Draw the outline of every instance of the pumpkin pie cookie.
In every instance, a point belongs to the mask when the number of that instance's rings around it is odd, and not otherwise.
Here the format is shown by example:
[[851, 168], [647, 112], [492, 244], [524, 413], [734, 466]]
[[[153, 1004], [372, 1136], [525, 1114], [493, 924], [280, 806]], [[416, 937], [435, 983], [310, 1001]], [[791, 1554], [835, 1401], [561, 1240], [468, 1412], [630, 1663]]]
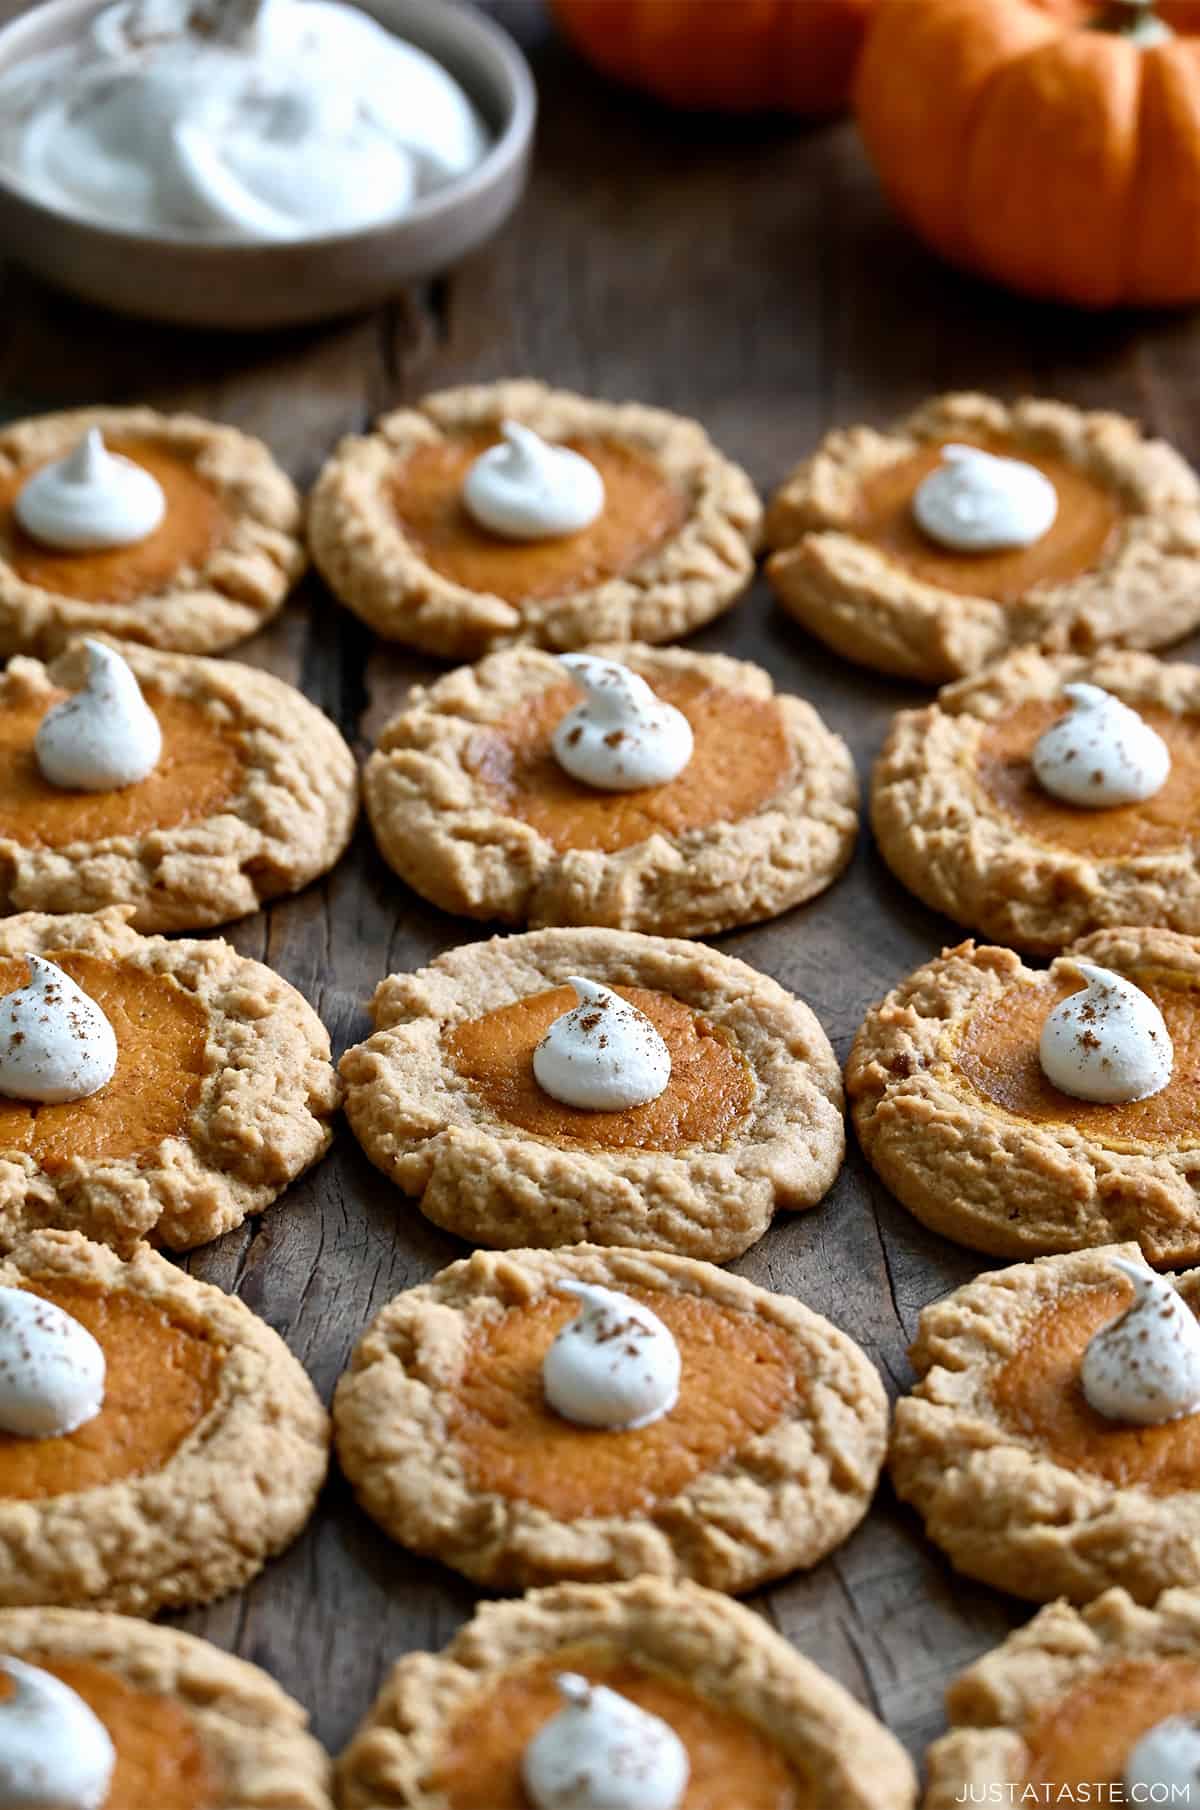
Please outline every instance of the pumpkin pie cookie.
[[[192, 1635], [120, 1615], [62, 1608], [0, 1610], [0, 1654], [48, 1672], [82, 1700], [108, 1733], [114, 1762], [105, 1810], [333, 1810], [329, 1759], [307, 1730], [308, 1714], [262, 1670]], [[53, 1747], [53, 1723], [46, 1729]]]
[[[833, 1183], [844, 1154], [841, 1077], [828, 1041], [811, 1010], [767, 976], [704, 945], [603, 929], [568, 928], [500, 938], [449, 951], [425, 969], [384, 979], [371, 1002], [376, 1034], [343, 1056], [347, 1118], [368, 1156], [436, 1223], [476, 1244], [505, 1248], [593, 1243], [637, 1246], [719, 1261], [741, 1254], [762, 1235], [776, 1210], [812, 1207]], [[571, 1105], [545, 1091], [535, 1067], [539, 1047], [567, 1015], [603, 1061], [609, 1035], [603, 1015], [576, 1006], [573, 976], [617, 993], [609, 1008], [623, 1022], [628, 1011], [665, 1065], [665, 1085], [645, 1103], [611, 1111]]]
[[[567, 650], [600, 641], [671, 641], [726, 610], [752, 579], [762, 509], [747, 475], [715, 449], [698, 423], [659, 409], [594, 400], [525, 379], [446, 390], [384, 417], [369, 436], [344, 438], [318, 479], [309, 506], [309, 535], [314, 559], [335, 594], [383, 636], [454, 658], [469, 659], [516, 642]], [[540, 437], [543, 456], [565, 447], [579, 454], [602, 480], [603, 505], [592, 520], [578, 529], [514, 538], [484, 526], [463, 503], [464, 481], [481, 454], [498, 443], [503, 424], [511, 421]]]
[[340, 1090], [329, 1057], [329, 1035], [304, 998], [269, 968], [241, 956], [225, 941], [143, 938], [128, 925], [129, 907], [113, 907], [93, 915], [22, 914], [0, 922], [0, 999], [27, 986], [29, 954], [48, 956], [104, 1014], [115, 1033], [116, 1065], [110, 1081], [88, 1097], [43, 1104], [0, 1095], [0, 1246], [31, 1228], [49, 1225], [81, 1231], [127, 1252], [141, 1237], [180, 1251], [206, 1242], [263, 1210], [329, 1147]]
[[[1200, 1583], [1200, 1412], [1159, 1422], [1099, 1411], [1083, 1381], [1084, 1355], [1095, 1335], [1132, 1305], [1135, 1291], [1114, 1259], [1140, 1260], [1137, 1245], [1128, 1243], [1066, 1253], [982, 1276], [924, 1310], [910, 1355], [920, 1381], [896, 1407], [889, 1467], [896, 1491], [922, 1514], [928, 1535], [962, 1572], [1016, 1595], [1043, 1601], [1062, 1595], [1083, 1603], [1115, 1584], [1147, 1603], [1169, 1585]], [[1200, 1271], [1178, 1278], [1179, 1310], [1193, 1316], [1200, 1307]]]
[[[898, 1199], [924, 1224], [962, 1244], [996, 1256], [1030, 1256], [1134, 1238], [1152, 1263], [1200, 1261], [1200, 1125], [1195, 1112], [1194, 1081], [1200, 1038], [1200, 940], [1156, 928], [1101, 930], [1075, 943], [1045, 972], [1030, 970], [1008, 949], [964, 943], [923, 966], [869, 1012], [852, 1049], [845, 1077], [856, 1129], [867, 1158]], [[1097, 965], [1127, 979], [1162, 1012], [1175, 1056], [1170, 1079], [1149, 1097], [1112, 1104], [1073, 1097], [1048, 1081], [1039, 1056], [1039, 1042], [1050, 1013], [1084, 986], [1076, 961]]]
[[[298, 493], [262, 442], [235, 429], [188, 415], [164, 415], [148, 408], [101, 407], [38, 416], [0, 428], [0, 656], [29, 652], [47, 658], [80, 634], [105, 634], [155, 647], [192, 653], [218, 652], [246, 638], [277, 613], [305, 564]], [[19, 519], [20, 495], [32, 476], [69, 456], [91, 430], [99, 430], [110, 453], [147, 472], [160, 491], [161, 513], [157, 526], [128, 544], [50, 545], [33, 536]]]
[[[1023, 949], [1051, 953], [1079, 936], [1108, 925], [1157, 925], [1194, 935], [1200, 932], [1200, 675], [1193, 664], [1166, 664], [1147, 654], [1109, 649], [1090, 657], [1023, 649], [979, 676], [944, 689], [930, 706], [897, 714], [875, 770], [871, 790], [871, 819], [884, 859], [906, 886], [925, 902], [966, 926]], [[1047, 732], [1071, 713], [1064, 686], [1096, 686], [1131, 709], [1167, 745], [1170, 771], [1153, 795], [1101, 807], [1066, 800], [1040, 783], [1033, 758]]]
[[[39, 1231], [18, 1239], [0, 1262], [0, 1291], [25, 1291], [81, 1325], [103, 1352], [103, 1384], [85, 1408], [91, 1417], [61, 1436], [0, 1430], [0, 1602], [7, 1607], [50, 1603], [107, 1608], [138, 1614], [210, 1600], [242, 1586], [299, 1533], [310, 1515], [328, 1465], [329, 1423], [311, 1382], [278, 1335], [237, 1299], [194, 1279], [143, 1244], [127, 1259], [74, 1233]], [[17, 1353], [27, 1357], [36, 1337], [9, 1322], [7, 1300], [0, 1310], [0, 1428], [16, 1427], [7, 1393]], [[70, 1427], [73, 1416], [46, 1424]]]
[[529, 648], [500, 652], [414, 692], [400, 715], [386, 727], [363, 775], [367, 811], [384, 858], [418, 893], [448, 911], [514, 923], [596, 925], [695, 936], [774, 916], [825, 889], [850, 859], [857, 831], [857, 782], [850, 752], [804, 700], [775, 694], [769, 675], [750, 663], [678, 649], [608, 646], [588, 651], [631, 670], [688, 720], [694, 740], [690, 759], [669, 782], [613, 791], [573, 776], [554, 754], [556, 730], [580, 702], [580, 691], [555, 657]]
[[[551, 1252], [478, 1253], [388, 1303], [359, 1342], [334, 1399], [340, 1461], [366, 1511], [399, 1543], [443, 1560], [487, 1588], [516, 1588], [573, 1578], [599, 1581], [653, 1573], [739, 1593], [817, 1561], [846, 1538], [868, 1510], [886, 1445], [887, 1404], [873, 1365], [851, 1339], [798, 1302], [691, 1259], [583, 1245]], [[592, 1362], [606, 1367], [599, 1384], [579, 1398], [578, 1371]], [[645, 1328], [636, 1308], [648, 1309], [658, 1323]], [[654, 1342], [665, 1340], [669, 1366]]]
[[47, 667], [33, 659], [14, 657], [0, 678], [0, 909], [70, 912], [128, 903], [139, 931], [197, 929], [243, 916], [269, 899], [298, 890], [334, 865], [348, 844], [357, 811], [357, 771], [353, 756], [334, 724], [294, 688], [265, 672], [230, 661], [164, 654], [124, 644], [120, 648], [162, 730], [162, 751], [154, 770], [136, 783], [96, 792], [51, 785], [39, 766], [34, 740], [47, 711], [86, 683], [88, 651], [76, 647]]
[[699, 1586], [647, 1578], [620, 1585], [560, 1585], [513, 1601], [483, 1604], [442, 1655], [411, 1653], [397, 1662], [337, 1767], [340, 1810], [528, 1810], [522, 1775], [525, 1750], [561, 1707], [555, 1679], [567, 1671], [616, 1692], [669, 1727], [686, 1751], [689, 1777], [679, 1810], [715, 1810], [734, 1801], [741, 1810], [911, 1810], [917, 1793], [912, 1766], [896, 1740], [840, 1686], [746, 1608]]
[[[1200, 1716], [1200, 1591], [1171, 1588], [1152, 1608], [1135, 1604], [1124, 1590], [1113, 1588], [1080, 1610], [1060, 1601], [1046, 1606], [1027, 1624], [964, 1671], [950, 1686], [945, 1701], [952, 1729], [929, 1747], [924, 1810], [951, 1810], [966, 1803], [1039, 1802], [1044, 1804], [1126, 1802], [1187, 1804], [1186, 1785], [1174, 1796], [1168, 1788], [1176, 1781], [1159, 1770], [1164, 1732], [1178, 1755], [1178, 1736], [1194, 1751], [1196, 1717]], [[1180, 1717], [1192, 1728], [1173, 1726]]]
[[[1112, 414], [1084, 412], [1061, 402], [1025, 399], [1009, 405], [980, 394], [953, 394], [930, 401], [888, 433], [863, 426], [835, 431], [783, 484], [767, 511], [766, 538], [773, 551], [766, 573], [784, 609], [838, 653], [877, 670], [936, 683], [970, 674], [1022, 642], [1085, 653], [1108, 643], [1153, 648], [1181, 638], [1200, 623], [1200, 484], [1186, 462], [1166, 444], [1144, 439], [1135, 423]], [[945, 460], [944, 449], [966, 446], [1014, 460], [1047, 478], [1058, 507], [1051, 523], [1027, 545], [991, 543], [968, 551], [938, 542], [918, 523], [912, 506], [918, 489]]]

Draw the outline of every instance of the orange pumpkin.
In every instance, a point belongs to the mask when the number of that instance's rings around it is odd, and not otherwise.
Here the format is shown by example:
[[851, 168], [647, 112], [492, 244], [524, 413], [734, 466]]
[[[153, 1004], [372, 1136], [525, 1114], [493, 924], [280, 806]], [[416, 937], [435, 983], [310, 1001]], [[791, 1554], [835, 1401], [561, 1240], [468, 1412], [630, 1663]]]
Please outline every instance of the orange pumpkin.
[[736, 111], [785, 110], [810, 115], [829, 115], [847, 106], [853, 71], [867, 18], [877, 0], [552, 0], [553, 10], [574, 45], [603, 72], [679, 107]]
[[1200, 35], [1200, 5], [1191, 0], [1153, 6], [1116, 0], [1105, 9], [1069, 0], [879, 0], [857, 72], [855, 102], [863, 138], [887, 193], [906, 220], [945, 258], [1026, 292], [1095, 307], [1119, 304], [1174, 304], [1200, 299]]

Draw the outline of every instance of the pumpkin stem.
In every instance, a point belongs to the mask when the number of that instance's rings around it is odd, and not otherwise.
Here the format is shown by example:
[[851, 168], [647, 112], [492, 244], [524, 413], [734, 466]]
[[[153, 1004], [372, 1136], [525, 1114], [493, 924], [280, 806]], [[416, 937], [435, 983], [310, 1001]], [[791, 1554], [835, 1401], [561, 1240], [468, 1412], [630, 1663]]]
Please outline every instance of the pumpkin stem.
[[1170, 26], [1156, 15], [1155, 0], [1110, 0], [1094, 22], [1096, 28], [1122, 37], [1144, 49], [1167, 41], [1174, 35]]

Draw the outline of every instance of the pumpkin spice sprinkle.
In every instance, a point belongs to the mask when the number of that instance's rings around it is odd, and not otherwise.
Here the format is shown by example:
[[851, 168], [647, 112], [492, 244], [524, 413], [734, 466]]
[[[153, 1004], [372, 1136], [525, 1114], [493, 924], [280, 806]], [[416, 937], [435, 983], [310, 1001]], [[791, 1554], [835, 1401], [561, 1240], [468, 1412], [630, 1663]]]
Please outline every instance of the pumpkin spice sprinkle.
[[1140, 802], [1160, 792], [1171, 770], [1171, 755], [1165, 739], [1134, 710], [1098, 686], [1075, 681], [1062, 687], [1070, 709], [1045, 731], [1034, 746], [1031, 760], [1038, 783], [1049, 793], [1067, 803], [1090, 808], [1104, 808]]
[[1085, 982], [1085, 988], [1068, 996], [1048, 1016], [1039, 1042], [1039, 1060], [1050, 1083], [1075, 1098], [1113, 1104], [1133, 1102], [1159, 1093], [1169, 1082], [1173, 1067], [1172, 1043], [1160, 1010], [1147, 994], [1120, 975], [1087, 962], [1075, 963]]
[[1200, 1325], [1172, 1283], [1144, 1266], [1114, 1253], [1110, 1263], [1134, 1285], [1134, 1301], [1092, 1337], [1084, 1354], [1079, 1374], [1089, 1406], [1111, 1420], [1153, 1427], [1200, 1410]]
[[585, 693], [585, 699], [562, 717], [552, 736], [553, 755], [565, 772], [585, 785], [604, 791], [630, 791], [665, 784], [677, 778], [691, 760], [694, 749], [694, 731], [685, 713], [657, 696], [645, 679], [624, 664], [589, 654], [566, 654], [560, 660], [572, 679]]
[[78, 1320], [54, 1303], [20, 1287], [0, 1286], [0, 1428], [6, 1434], [35, 1439], [56, 1438], [73, 1432], [99, 1415], [105, 1397], [106, 1361], [101, 1345]]
[[0, 1000], [0, 1095], [46, 1104], [82, 1100], [100, 1091], [112, 1078], [117, 1066], [117, 1037], [106, 1014], [65, 972], [49, 960], [30, 954], [28, 984]]
[[579, 1004], [554, 1021], [534, 1051], [533, 1068], [538, 1085], [555, 1100], [585, 1110], [620, 1111], [652, 1102], [663, 1093], [671, 1077], [671, 1056], [664, 1040], [647, 1016], [606, 986], [574, 975], [567, 982], [575, 991]]
[[563, 1280], [556, 1285], [557, 1292], [578, 1298], [580, 1313], [559, 1330], [543, 1359], [542, 1378], [547, 1402], [562, 1418], [583, 1426], [617, 1430], [642, 1428], [668, 1415], [678, 1401], [682, 1363], [678, 1345], [664, 1322], [648, 1307], [620, 1291], [576, 1280]]
[[576, 1673], [562, 1672], [554, 1680], [564, 1706], [541, 1725], [523, 1751], [521, 1775], [535, 1810], [679, 1810], [690, 1772], [687, 1750], [669, 1723], [607, 1687]]

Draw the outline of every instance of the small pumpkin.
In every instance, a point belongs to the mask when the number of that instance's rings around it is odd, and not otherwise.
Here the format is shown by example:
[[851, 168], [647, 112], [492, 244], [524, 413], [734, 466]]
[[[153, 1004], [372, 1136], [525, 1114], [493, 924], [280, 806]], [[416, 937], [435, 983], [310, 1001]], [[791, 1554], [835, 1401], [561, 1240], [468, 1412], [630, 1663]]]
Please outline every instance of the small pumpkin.
[[553, 11], [576, 48], [604, 73], [678, 107], [745, 112], [783, 110], [819, 117], [845, 109], [866, 21], [878, 0], [552, 0]]
[[1200, 9], [1195, 0], [1113, 0], [1106, 6], [1059, 0], [879, 0], [856, 74], [855, 104], [863, 138], [893, 205], [927, 242], [947, 259], [1031, 294], [1099, 308], [1119, 304], [1176, 304], [1200, 299], [1200, 35]]

